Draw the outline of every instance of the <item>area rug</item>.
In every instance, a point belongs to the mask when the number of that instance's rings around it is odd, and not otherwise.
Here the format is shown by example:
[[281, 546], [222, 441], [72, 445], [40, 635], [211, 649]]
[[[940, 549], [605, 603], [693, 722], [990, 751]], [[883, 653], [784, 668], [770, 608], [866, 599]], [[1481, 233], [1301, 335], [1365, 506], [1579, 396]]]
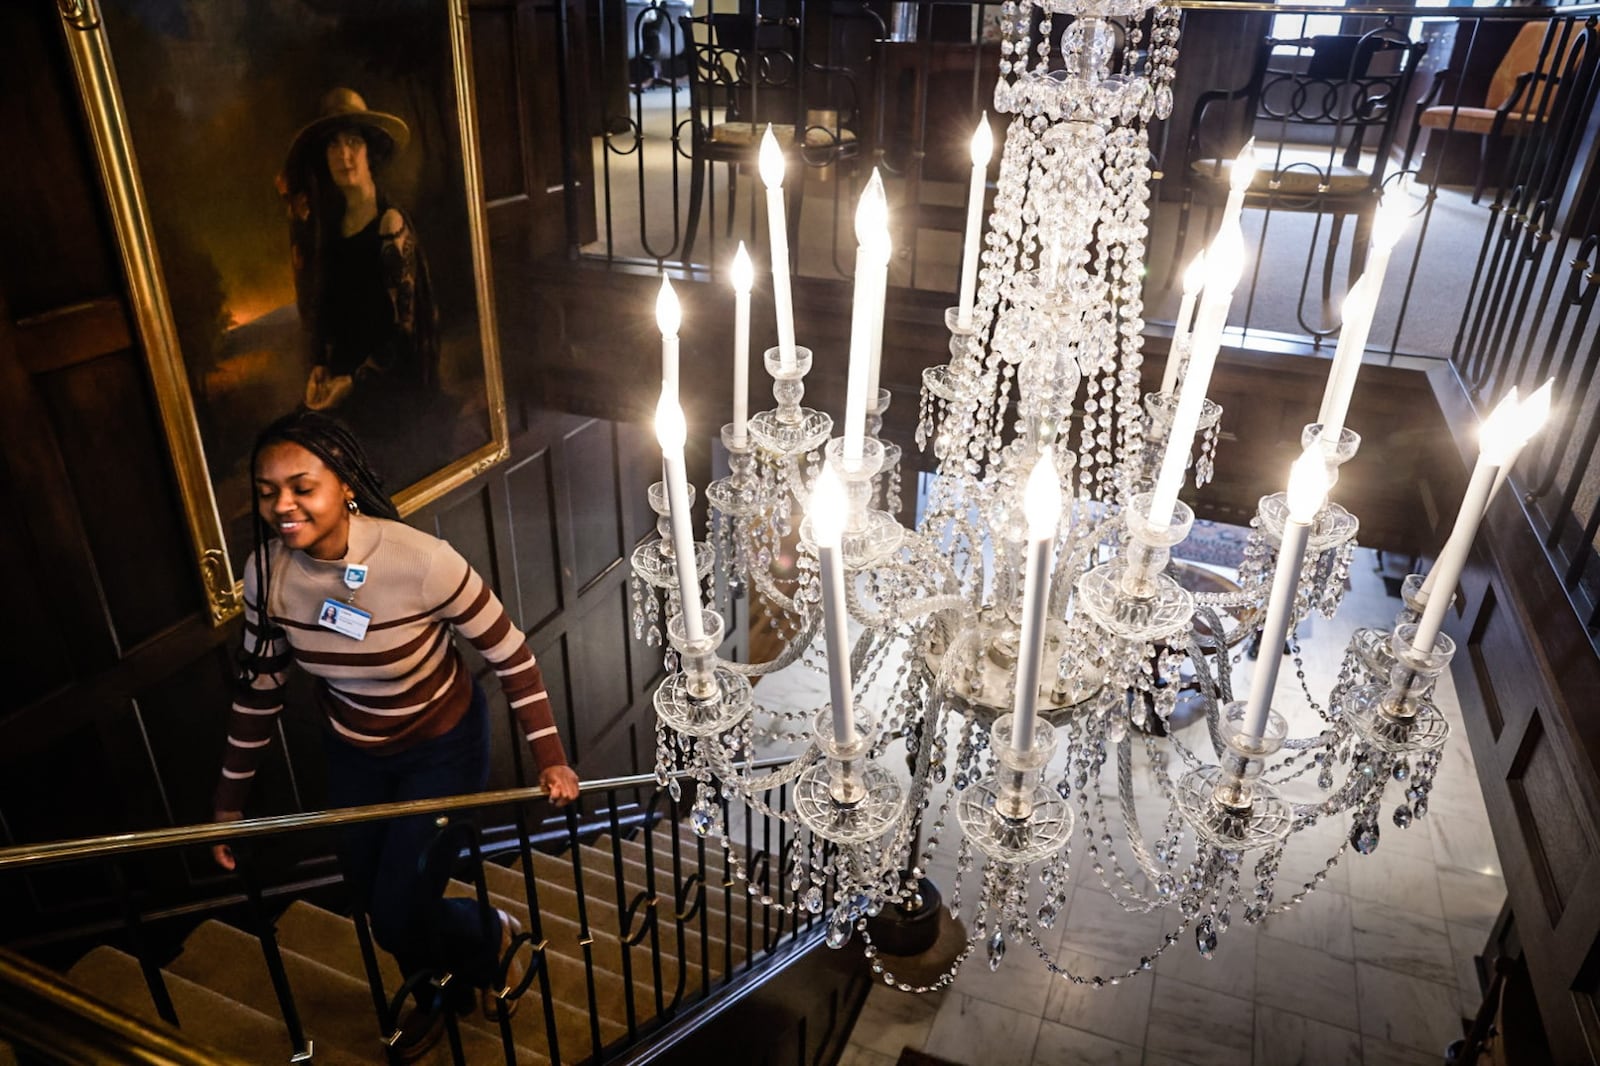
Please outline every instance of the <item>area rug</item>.
[[1173, 556], [1187, 561], [1235, 569], [1241, 565], [1250, 531], [1244, 527], [1205, 520], [1196, 520], [1188, 537], [1170, 550]]

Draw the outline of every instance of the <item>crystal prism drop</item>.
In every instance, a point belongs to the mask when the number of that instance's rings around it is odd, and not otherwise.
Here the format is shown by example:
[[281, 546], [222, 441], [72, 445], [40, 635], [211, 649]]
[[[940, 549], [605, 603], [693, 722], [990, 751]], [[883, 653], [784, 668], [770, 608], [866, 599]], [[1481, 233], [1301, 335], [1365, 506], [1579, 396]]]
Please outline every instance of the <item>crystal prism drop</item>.
[[707, 805], [697, 802], [691, 812], [691, 823], [693, 830], [698, 836], [705, 837], [710, 833], [713, 827], [714, 817], [712, 809]]
[[1198, 923], [1196, 930], [1196, 944], [1200, 955], [1207, 960], [1212, 958], [1218, 945], [1218, 936], [1211, 916], [1207, 916]]
[[1402, 804], [1395, 809], [1393, 813], [1393, 821], [1396, 827], [1404, 829], [1409, 827], [1412, 823], [1413, 817], [1413, 813], [1410, 807]]
[[1428, 809], [1428, 801], [1425, 795], [1415, 801], [1412, 805], [1413, 811], [1415, 817], [1424, 817]]
[[667, 783], [667, 788], [670, 798], [675, 802], [680, 801], [682, 792], [680, 784], [675, 776]]
[[1332, 771], [1328, 768], [1324, 768], [1319, 774], [1317, 780], [1317, 784], [1319, 788], [1325, 791], [1331, 789], [1334, 783], [1334, 779]]
[[1356, 823], [1353, 827], [1349, 840], [1351, 845], [1362, 855], [1371, 855], [1378, 847], [1380, 835], [1378, 825], [1374, 823]]
[[1058, 916], [1057, 908], [1052, 900], [1047, 900], [1039, 906], [1038, 919], [1041, 926], [1047, 929], [1052, 928]]
[[826, 945], [833, 949], [840, 949], [850, 940], [852, 929], [850, 918], [840, 909], [836, 909], [833, 917], [830, 921], [826, 937]]
[[1410, 775], [1410, 766], [1408, 760], [1402, 759], [1396, 762], [1392, 770], [1392, 776], [1395, 781], [1400, 782], [1404, 782]]
[[1006, 952], [1006, 943], [1002, 932], [996, 931], [988, 941], [988, 966], [991, 971], [997, 971], [1003, 960]]

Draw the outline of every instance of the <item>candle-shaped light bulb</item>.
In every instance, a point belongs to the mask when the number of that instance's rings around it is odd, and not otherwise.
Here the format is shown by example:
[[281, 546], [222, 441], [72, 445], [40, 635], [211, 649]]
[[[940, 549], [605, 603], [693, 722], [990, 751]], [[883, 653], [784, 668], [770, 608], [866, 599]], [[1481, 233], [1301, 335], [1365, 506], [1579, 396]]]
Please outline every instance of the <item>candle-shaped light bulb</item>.
[[1496, 466], [1501, 465], [1510, 452], [1523, 440], [1521, 421], [1522, 403], [1517, 387], [1513, 385], [1480, 426], [1479, 433], [1480, 454]]
[[1413, 642], [1414, 647], [1425, 654], [1432, 653], [1449, 605], [1500, 473], [1514, 459], [1517, 450], [1526, 439], [1522, 434], [1521, 402], [1517, 388], [1513, 385], [1479, 427], [1480, 451], [1451, 532], [1424, 583], [1427, 599]]
[[860, 463], [863, 453], [867, 407], [876, 397], [871, 397], [874, 338], [882, 323], [882, 295], [889, 253], [888, 206], [881, 178], [875, 167], [860, 196], [855, 217], [855, 231], [858, 239], [846, 405], [843, 432], [842, 458], [849, 464]]
[[663, 389], [658, 402], [655, 418], [655, 430], [659, 445], [664, 453], [671, 452], [681, 452], [685, 449], [687, 432], [685, 418], [675, 397]]
[[768, 190], [781, 188], [784, 182], [786, 166], [782, 150], [774, 134], [772, 126], [769, 122], [763, 135], [758, 155], [758, 168], [763, 183]]
[[1506, 416], [1507, 426], [1504, 435], [1512, 440], [1513, 446], [1509, 453], [1499, 456], [1508, 464], [1544, 425], [1550, 415], [1554, 379], [1550, 378], [1518, 405], [1515, 412]]
[[1321, 509], [1328, 493], [1328, 480], [1326, 462], [1316, 445], [1303, 453], [1292, 466], [1286, 496], [1290, 520], [1299, 523], [1311, 524]]
[[841, 480], [831, 466], [825, 465], [815, 483], [807, 513], [810, 518], [813, 537], [819, 546], [836, 548], [841, 545], [848, 512], [848, 503]]
[[1023, 511], [1027, 526], [1027, 542], [1024, 559], [1023, 598], [1014, 694], [1012, 743], [1015, 750], [1027, 751], [1033, 744], [1051, 578], [1051, 560], [1062, 504], [1058, 473], [1051, 448], [1046, 447], [1030, 474], [1024, 490]]
[[734, 361], [732, 441], [734, 446], [741, 448], [747, 445], [749, 340], [750, 334], [750, 299], [754, 278], [754, 267], [743, 241], [740, 241], [731, 264], [730, 279], [735, 295]]
[[786, 370], [794, 368], [796, 346], [793, 307], [790, 279], [788, 234], [782, 189], [785, 169], [784, 157], [770, 123], [763, 135], [758, 157], [758, 168], [765, 186], [774, 304], [781, 367]]
[[730, 280], [736, 295], [749, 295], [753, 287], [754, 279], [754, 266], [746, 248], [745, 243], [741, 240], [733, 257], [730, 270]]
[[1183, 347], [1189, 340], [1196, 302], [1205, 285], [1206, 279], [1206, 254], [1204, 248], [1191, 260], [1182, 277], [1182, 296], [1159, 392], [1171, 395], [1178, 385], [1178, 376], [1184, 357]]
[[662, 336], [662, 387], [676, 397], [679, 387], [679, 345], [678, 334], [681, 323], [681, 309], [668, 277], [664, 276], [656, 303], [656, 320]]
[[985, 111], [980, 118], [980, 122], [976, 128], [970, 142], [971, 160], [974, 166], [987, 167], [992, 158], [993, 146], [993, 134]]
[[685, 634], [689, 641], [696, 642], [704, 638], [697, 560], [692, 528], [684, 452], [687, 432], [685, 420], [673, 390], [663, 386], [656, 413], [655, 428], [663, 456], [664, 476], [668, 497], [671, 540]]
[[1031, 472], [1024, 488], [1023, 509], [1030, 540], [1055, 536], [1062, 508], [1062, 499], [1058, 472], [1053, 459], [1053, 449], [1047, 447]]
[[1375, 250], [1391, 251], [1404, 235], [1409, 224], [1411, 216], [1409, 199], [1401, 192], [1395, 191], [1383, 197], [1375, 216], [1370, 239]]
[[1293, 610], [1311, 527], [1328, 489], [1327, 467], [1320, 448], [1314, 444], [1292, 466], [1286, 495], [1289, 513], [1278, 548], [1278, 555], [1260, 640], [1260, 650], [1245, 707], [1242, 729], [1248, 737], [1259, 738], [1264, 734], [1271, 711], [1271, 701], [1283, 657], [1282, 650], [1293, 621]]
[[1255, 139], [1251, 137], [1236, 157], [1230, 170], [1229, 183], [1231, 191], [1242, 192], [1247, 190], [1253, 181], [1258, 168], [1255, 146]]
[[971, 170], [958, 301], [958, 325], [964, 330], [971, 328], [975, 302], [981, 244], [981, 225], [988, 166], [993, 150], [993, 138], [985, 111], [971, 141]]
[[1245, 198], [1257, 173], [1257, 163], [1253, 137], [1244, 147], [1232, 163], [1229, 173], [1229, 191], [1219, 228], [1219, 236], [1239, 229], [1239, 221]]
[[843, 485], [831, 466], [824, 467], [815, 484], [808, 510], [812, 534], [817, 547], [824, 633], [828, 660], [832, 724], [835, 738], [843, 744], [855, 738], [852, 686], [853, 682], [850, 669], [845, 577], [841, 545], [848, 508]]
[[1183, 381], [1151, 499], [1149, 518], [1155, 525], [1169, 525], [1185, 478], [1193, 442], [1198, 428], [1233, 294], [1244, 269], [1245, 253], [1242, 235], [1236, 226], [1224, 228], [1206, 253], [1207, 281], [1198, 306], [1190, 348], [1188, 370]]
[[878, 168], [874, 167], [858, 201], [854, 225], [859, 247], [870, 251], [876, 256], [887, 259], [889, 252], [888, 207], [885, 189]]

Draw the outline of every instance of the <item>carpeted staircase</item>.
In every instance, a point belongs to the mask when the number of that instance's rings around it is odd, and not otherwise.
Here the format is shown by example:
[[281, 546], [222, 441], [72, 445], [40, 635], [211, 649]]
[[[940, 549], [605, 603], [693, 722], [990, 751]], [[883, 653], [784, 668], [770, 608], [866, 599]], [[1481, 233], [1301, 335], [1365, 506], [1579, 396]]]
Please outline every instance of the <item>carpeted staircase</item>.
[[[604, 835], [581, 849], [582, 877], [591, 941], [584, 945], [571, 855], [535, 855], [535, 870], [561, 1062], [576, 1063], [593, 1056], [596, 1026], [601, 1047], [627, 1037], [626, 981], [632, 977], [635, 1027], [643, 1027], [664, 1007], [697, 999], [705, 979], [721, 980], [731, 955], [735, 969], [763, 952], [763, 908], [735, 881], [730, 899], [724, 892], [724, 859], [716, 842], [706, 841], [705, 918], [685, 922], [681, 945], [675, 919], [677, 890], [671, 866], [671, 821], [654, 829], [656, 912], [660, 949], [659, 984], [648, 937], [629, 950], [621, 942], [612, 838]], [[252, 934], [211, 919], [194, 929], [164, 973], [184, 1035], [250, 1062], [282, 1064], [291, 1049], [259, 943]], [[384, 1063], [375, 1007], [352, 920], [298, 899], [280, 915], [275, 926], [295, 1003], [319, 1064]], [[137, 959], [112, 947], [100, 945], [71, 967], [68, 977], [89, 992], [141, 1018], [159, 1022]], [[538, 981], [529, 988], [511, 1024], [519, 1063], [552, 1063]], [[531, 927], [520, 862], [509, 867], [485, 863], [485, 880], [492, 902]], [[459, 1020], [467, 1063], [505, 1063], [499, 1028], [476, 1009]], [[621, 841], [625, 909], [648, 886], [643, 834]], [[697, 871], [694, 834], [679, 825], [683, 880]], [[378, 953], [385, 994], [392, 997], [402, 981], [392, 958]], [[586, 945], [593, 959], [593, 1012], [584, 960]], [[449, 1062], [447, 1039], [425, 1061]], [[456, 881], [448, 894], [474, 896], [473, 885]], [[636, 930], [651, 907], [641, 903], [633, 920]], [[775, 936], [780, 911], [770, 916]]]

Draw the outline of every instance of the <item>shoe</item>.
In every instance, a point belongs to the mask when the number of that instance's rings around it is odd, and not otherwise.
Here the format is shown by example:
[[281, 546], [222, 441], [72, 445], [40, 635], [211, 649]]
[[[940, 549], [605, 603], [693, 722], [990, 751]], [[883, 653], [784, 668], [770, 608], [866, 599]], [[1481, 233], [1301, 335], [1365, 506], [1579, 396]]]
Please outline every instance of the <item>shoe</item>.
[[[499, 1022], [503, 1013], [508, 1019], [514, 1015], [520, 1005], [520, 999], [500, 1000], [497, 996], [498, 988], [484, 988], [481, 994], [483, 1015], [486, 1020]], [[520, 922], [503, 910], [496, 910], [500, 923], [501, 935], [496, 957], [496, 966], [505, 958], [515, 939], [523, 931]], [[526, 968], [521, 961], [513, 957], [507, 970], [504, 987], [509, 990], [516, 989], [522, 982]]]
[[444, 1033], [445, 1021], [443, 1011], [438, 1007], [430, 1008], [414, 1005], [401, 1021], [397, 1030], [389, 1042], [394, 1061], [410, 1063], [421, 1059], [439, 1043]]

